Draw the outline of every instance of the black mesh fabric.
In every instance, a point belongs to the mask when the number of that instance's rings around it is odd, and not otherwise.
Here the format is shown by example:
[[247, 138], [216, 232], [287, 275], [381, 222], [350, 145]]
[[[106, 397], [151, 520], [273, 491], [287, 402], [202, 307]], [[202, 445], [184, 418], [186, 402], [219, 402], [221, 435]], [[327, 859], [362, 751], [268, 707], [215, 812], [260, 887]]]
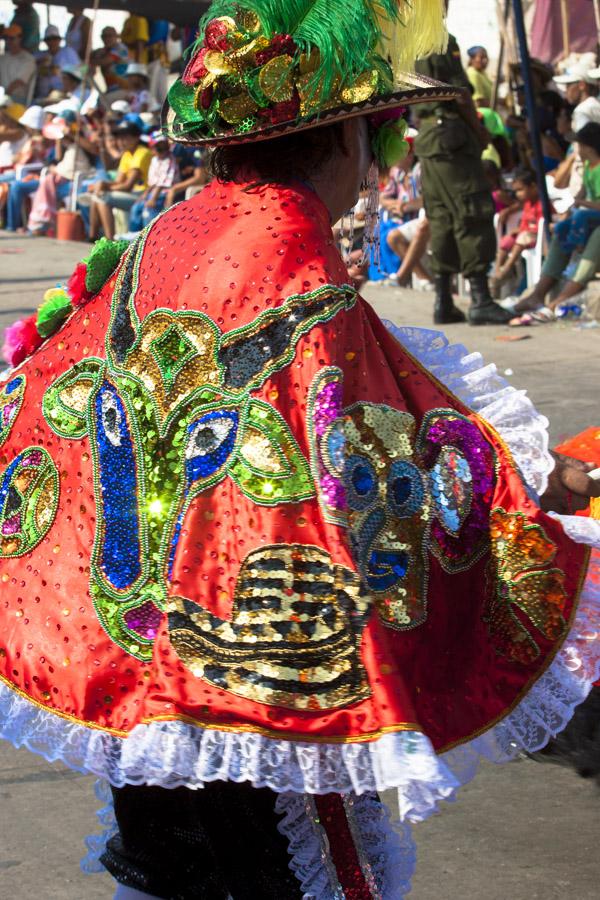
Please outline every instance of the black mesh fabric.
[[171, 790], [147, 786], [127, 786], [112, 790], [119, 833], [109, 841], [101, 862], [119, 883], [167, 900], [225, 900], [230, 896], [235, 900], [301, 900], [302, 894], [299, 883], [289, 868], [288, 841], [276, 828], [281, 818], [274, 810], [276, 795], [267, 789], [255, 789], [246, 783], [214, 782], [197, 791], [180, 788]]

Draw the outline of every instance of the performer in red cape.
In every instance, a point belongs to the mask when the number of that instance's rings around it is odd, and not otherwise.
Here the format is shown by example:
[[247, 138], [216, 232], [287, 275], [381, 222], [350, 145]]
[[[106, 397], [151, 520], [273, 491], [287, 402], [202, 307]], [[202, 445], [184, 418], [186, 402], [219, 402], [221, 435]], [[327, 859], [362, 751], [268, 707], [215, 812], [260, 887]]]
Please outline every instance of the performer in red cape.
[[[398, 107], [430, 97], [454, 98], [455, 91], [399, 73], [402, 64], [444, 43], [440, 0], [369, 2], [218, 0], [204, 20], [187, 69], [172, 89], [165, 130], [183, 142], [212, 146], [216, 179], [196, 197], [165, 212], [127, 249], [103, 241], [77, 270], [66, 289], [49, 292], [36, 317], [9, 329], [5, 347], [13, 367], [0, 392], [0, 730], [5, 738], [105, 780], [112, 788], [116, 820], [99, 848], [103, 864], [119, 882], [117, 897], [210, 898], [393, 898], [408, 892], [414, 857], [408, 823], [422, 820], [474, 774], [479, 756], [501, 761], [540, 747], [566, 723], [597, 675], [599, 614], [577, 521], [548, 516], [541, 507], [559, 509], [567, 489], [588, 497], [595, 490], [584, 469], [549, 457], [544, 419], [491, 368], [435, 332], [386, 327], [350, 284], [330, 227], [356, 200], [363, 179], [377, 187], [376, 161], [389, 164], [402, 153], [404, 125]], [[394, 833], [376, 792], [396, 788], [403, 825]], [[366, 231], [374, 232], [371, 201]]]

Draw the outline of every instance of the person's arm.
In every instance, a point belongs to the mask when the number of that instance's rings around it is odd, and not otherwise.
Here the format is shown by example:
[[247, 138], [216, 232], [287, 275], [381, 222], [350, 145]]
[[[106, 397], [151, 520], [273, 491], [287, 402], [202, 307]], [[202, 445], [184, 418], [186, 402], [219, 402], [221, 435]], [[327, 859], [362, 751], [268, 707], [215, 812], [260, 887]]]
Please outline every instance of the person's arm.
[[165, 203], [165, 207], [171, 206], [175, 203], [177, 195], [185, 191], [190, 187], [203, 186], [207, 180], [205, 167], [199, 167], [190, 178], [181, 181], [173, 185], [167, 193]]
[[555, 188], [560, 190], [567, 189], [569, 186], [573, 166], [577, 155], [573, 153], [561, 162], [553, 174]]
[[132, 191], [141, 178], [141, 170], [137, 168], [131, 168], [127, 173], [120, 172], [115, 180], [108, 189], [128, 192]]
[[23, 137], [24, 133], [22, 126], [9, 117], [4, 115], [3, 111], [0, 109], [0, 141], [17, 141]]

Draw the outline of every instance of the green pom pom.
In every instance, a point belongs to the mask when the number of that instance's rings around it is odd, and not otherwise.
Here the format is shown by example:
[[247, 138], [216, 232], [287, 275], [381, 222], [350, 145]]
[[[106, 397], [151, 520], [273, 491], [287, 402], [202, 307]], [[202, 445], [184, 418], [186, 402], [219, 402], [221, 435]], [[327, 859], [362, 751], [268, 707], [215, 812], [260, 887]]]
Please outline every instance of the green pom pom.
[[36, 324], [37, 330], [40, 336], [45, 339], [49, 337], [57, 331], [68, 317], [72, 311], [72, 305], [69, 296], [61, 289], [51, 289], [45, 293], [44, 301], [38, 310]]
[[372, 138], [372, 148], [380, 168], [389, 168], [397, 164], [406, 157], [409, 150], [409, 145], [405, 138], [408, 123], [401, 119], [395, 122], [388, 122], [379, 127]]
[[111, 241], [102, 237], [94, 246], [89, 256], [85, 261], [87, 266], [86, 279], [86, 290], [94, 296], [99, 292], [109, 279], [117, 267], [123, 255], [130, 245], [128, 241]]

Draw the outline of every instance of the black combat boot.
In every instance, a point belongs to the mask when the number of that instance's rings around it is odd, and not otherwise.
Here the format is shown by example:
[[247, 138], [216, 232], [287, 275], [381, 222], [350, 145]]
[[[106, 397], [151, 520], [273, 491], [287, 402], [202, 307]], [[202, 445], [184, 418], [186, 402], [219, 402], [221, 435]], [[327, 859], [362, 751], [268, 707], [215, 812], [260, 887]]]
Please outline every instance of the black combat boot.
[[466, 322], [466, 318], [462, 311], [454, 305], [452, 291], [452, 276], [449, 274], [438, 274], [434, 278], [435, 288], [434, 323], [439, 325]]
[[468, 312], [468, 321], [470, 325], [483, 325], [492, 324], [501, 325], [506, 324], [514, 317], [513, 313], [505, 310], [494, 301], [491, 295], [487, 275], [483, 273], [473, 276], [469, 279], [471, 291], [471, 305]]

